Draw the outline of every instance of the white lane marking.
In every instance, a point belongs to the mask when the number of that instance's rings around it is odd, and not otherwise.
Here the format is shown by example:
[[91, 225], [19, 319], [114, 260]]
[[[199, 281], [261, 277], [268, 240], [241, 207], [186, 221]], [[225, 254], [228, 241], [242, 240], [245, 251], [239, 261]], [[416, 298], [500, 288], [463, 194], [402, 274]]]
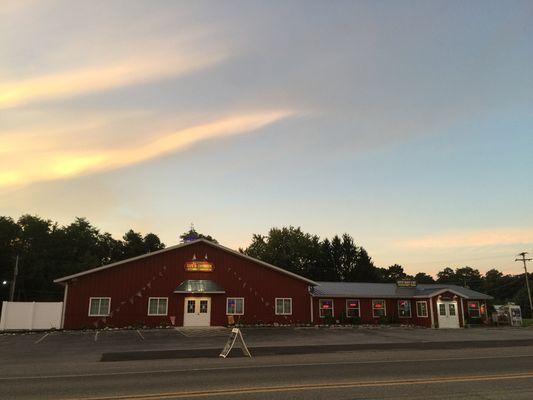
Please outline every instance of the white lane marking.
[[139, 330], [137, 329], [136, 331], [141, 339], [141, 340], [145, 340], [144, 336], [143, 336]]
[[83, 377], [92, 377], [152, 374], [180, 373], [185, 372], [203, 372], [223, 370], [255, 369], [278, 368], [289, 368], [311, 366], [359, 365], [372, 364], [390, 364], [412, 362], [424, 363], [425, 362], [440, 362], [445, 361], [450, 362], [472, 360], [489, 360], [520, 358], [533, 358], [533, 355], [515, 355], [495, 356], [473, 357], [438, 358], [418, 359], [379, 360], [357, 361], [322, 362], [314, 363], [271, 364], [259, 365], [249, 365], [191, 368], [152, 370], [116, 372], [99, 373], [77, 374], [53, 375], [31, 376], [0, 377], [0, 381], [17, 380], [48, 379], [78, 378]]
[[50, 336], [50, 332], [48, 332], [46, 333], [36, 341], [33, 343], [37, 344], [44, 340], [49, 334]]

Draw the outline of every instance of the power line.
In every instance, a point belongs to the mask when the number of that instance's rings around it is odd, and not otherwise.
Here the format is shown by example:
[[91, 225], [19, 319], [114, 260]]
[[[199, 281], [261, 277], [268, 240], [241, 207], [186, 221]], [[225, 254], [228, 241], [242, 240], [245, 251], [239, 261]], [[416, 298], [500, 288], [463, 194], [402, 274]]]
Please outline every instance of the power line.
[[527, 262], [533, 260], [530, 258], [526, 258], [526, 254], [528, 254], [527, 252], [523, 252], [518, 254], [522, 258], [516, 258], [514, 262], [521, 261], [523, 262], [523, 264], [525, 272], [525, 276], [527, 292], [529, 300], [530, 310], [530, 314], [533, 319], [533, 305], [530, 288], [529, 283], [527, 268]]

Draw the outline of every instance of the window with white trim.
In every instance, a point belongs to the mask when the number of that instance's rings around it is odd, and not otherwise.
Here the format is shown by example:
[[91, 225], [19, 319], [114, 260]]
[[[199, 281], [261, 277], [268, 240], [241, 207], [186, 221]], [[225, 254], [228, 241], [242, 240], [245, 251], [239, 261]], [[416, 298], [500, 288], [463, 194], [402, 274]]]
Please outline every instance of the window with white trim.
[[347, 301], [346, 299], [346, 314], [347, 318], [359, 318], [360, 316], [360, 305], [359, 300], [352, 299], [348, 299]]
[[276, 306], [275, 310], [275, 314], [278, 315], [292, 315], [292, 298], [276, 298], [275, 301]]
[[90, 299], [89, 312], [89, 316], [108, 316], [110, 313], [110, 305], [111, 297], [104, 297], [98, 298], [94, 297]]
[[468, 301], [468, 315], [473, 318], [480, 318], [481, 314], [480, 312], [480, 308], [479, 301]]
[[244, 298], [229, 298], [228, 296], [226, 304], [226, 314], [229, 315], [243, 315], [244, 313]]
[[319, 299], [319, 316], [322, 318], [329, 317], [333, 317], [334, 313], [333, 315], [334, 309], [333, 300], [329, 299]]
[[417, 317], [423, 317], [427, 318], [428, 316], [428, 310], [427, 301], [418, 301], [416, 302], [417, 310]]
[[410, 300], [398, 300], [398, 314], [400, 318], [411, 318], [411, 304]]
[[166, 297], [150, 297], [148, 301], [148, 315], [151, 316], [166, 316], [168, 311], [168, 298]]
[[386, 316], [386, 307], [385, 300], [372, 300], [372, 305], [373, 317], [376, 318], [382, 317]]

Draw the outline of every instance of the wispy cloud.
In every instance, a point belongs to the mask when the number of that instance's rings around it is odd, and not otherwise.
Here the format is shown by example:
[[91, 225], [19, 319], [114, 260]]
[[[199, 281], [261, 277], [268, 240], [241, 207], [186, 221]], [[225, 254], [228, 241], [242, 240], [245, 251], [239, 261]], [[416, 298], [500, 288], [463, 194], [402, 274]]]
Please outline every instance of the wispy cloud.
[[[292, 111], [266, 111], [233, 115], [210, 122], [189, 127], [170, 133], [156, 135], [150, 134], [150, 139], [140, 144], [133, 144], [129, 143], [118, 148], [93, 148], [86, 149], [73, 143], [71, 149], [65, 149], [63, 142], [58, 142], [54, 145], [49, 142], [46, 151], [30, 145], [23, 147], [18, 143], [17, 151], [11, 152], [9, 160], [0, 163], [0, 188], [17, 186], [39, 181], [67, 178], [78, 175], [119, 168], [151, 159], [173, 152], [182, 150], [198, 142], [214, 138], [220, 138], [250, 132], [289, 116]], [[4, 146], [9, 144], [4, 137]]]
[[82, 68], [52, 73], [14, 81], [0, 82], [0, 109], [22, 106], [33, 102], [59, 99], [116, 88], [128, 85], [164, 79], [165, 78], [177, 76], [215, 64], [223, 59], [224, 55], [215, 53], [208, 55], [197, 56], [189, 54], [178, 58], [158, 57], [148, 53], [141, 58], [116, 61], [105, 65]]
[[448, 233], [436, 235], [429, 235], [424, 237], [397, 242], [396, 246], [411, 249], [438, 249], [457, 248], [478, 247], [520, 244], [529, 244], [533, 243], [533, 230], [529, 229], [495, 229], [493, 230], [480, 230], [476, 231]]

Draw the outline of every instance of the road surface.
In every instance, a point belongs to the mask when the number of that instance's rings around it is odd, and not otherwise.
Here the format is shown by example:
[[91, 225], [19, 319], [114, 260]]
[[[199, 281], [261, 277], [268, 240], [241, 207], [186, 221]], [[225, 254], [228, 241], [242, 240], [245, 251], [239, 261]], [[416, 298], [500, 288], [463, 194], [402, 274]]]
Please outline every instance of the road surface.
[[1, 399], [79, 399], [122, 400], [130, 398], [147, 400], [192, 398], [199, 399], [425, 399], [533, 399], [533, 346], [517, 347], [481, 348], [442, 350], [370, 350], [354, 352], [257, 357], [250, 359], [242, 358], [224, 359], [210, 358], [109, 362], [77, 362], [74, 353], [70, 362], [55, 363], [43, 361], [27, 366], [14, 364], [14, 368], [0, 376]]

